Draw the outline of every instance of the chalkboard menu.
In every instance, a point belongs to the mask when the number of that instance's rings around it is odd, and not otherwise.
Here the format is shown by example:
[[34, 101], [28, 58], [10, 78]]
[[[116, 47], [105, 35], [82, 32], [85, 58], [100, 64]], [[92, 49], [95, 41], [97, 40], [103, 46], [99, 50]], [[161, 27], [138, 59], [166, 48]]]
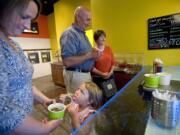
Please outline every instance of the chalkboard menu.
[[148, 19], [148, 49], [161, 49], [176, 48], [180, 48], [180, 13], [176, 14], [174, 14], [160, 17]]

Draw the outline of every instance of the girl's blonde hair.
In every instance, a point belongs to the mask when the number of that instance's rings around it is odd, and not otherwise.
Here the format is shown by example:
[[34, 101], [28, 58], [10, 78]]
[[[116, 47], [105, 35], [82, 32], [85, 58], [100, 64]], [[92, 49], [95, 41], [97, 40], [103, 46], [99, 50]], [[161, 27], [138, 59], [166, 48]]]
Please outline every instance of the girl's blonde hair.
[[85, 86], [89, 94], [89, 100], [91, 104], [91, 105], [94, 109], [98, 109], [102, 104], [103, 94], [102, 96], [102, 91], [95, 83], [91, 82], [85, 82]]

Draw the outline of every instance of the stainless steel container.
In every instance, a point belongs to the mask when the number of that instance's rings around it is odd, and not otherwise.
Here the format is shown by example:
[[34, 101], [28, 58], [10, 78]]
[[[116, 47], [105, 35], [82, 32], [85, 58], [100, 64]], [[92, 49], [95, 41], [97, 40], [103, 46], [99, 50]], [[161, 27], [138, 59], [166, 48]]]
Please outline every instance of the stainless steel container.
[[[180, 112], [180, 104], [179, 99], [177, 96], [177, 100], [168, 100], [160, 98], [159, 99], [156, 95], [155, 96], [156, 92], [155, 90], [152, 94], [153, 96], [152, 104], [151, 115], [155, 122], [156, 123], [161, 126], [168, 128], [170, 128], [174, 127], [178, 124]], [[176, 96], [178, 95], [174, 92], [169, 91], [170, 96]], [[160, 93], [164, 93], [166, 91], [159, 91]]]

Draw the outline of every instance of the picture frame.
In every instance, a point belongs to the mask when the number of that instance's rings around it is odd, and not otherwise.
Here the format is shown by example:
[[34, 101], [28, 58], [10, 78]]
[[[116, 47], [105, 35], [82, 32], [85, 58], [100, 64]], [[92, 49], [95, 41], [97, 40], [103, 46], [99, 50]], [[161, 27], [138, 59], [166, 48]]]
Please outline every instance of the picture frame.
[[42, 51], [41, 53], [41, 57], [42, 63], [50, 62], [51, 60], [50, 51]]
[[39, 60], [39, 56], [38, 52], [28, 52], [28, 57], [29, 61], [33, 64], [37, 64], [41, 62]]
[[31, 22], [31, 28], [30, 29], [26, 29], [22, 32], [24, 33], [35, 34], [39, 34], [38, 22]]

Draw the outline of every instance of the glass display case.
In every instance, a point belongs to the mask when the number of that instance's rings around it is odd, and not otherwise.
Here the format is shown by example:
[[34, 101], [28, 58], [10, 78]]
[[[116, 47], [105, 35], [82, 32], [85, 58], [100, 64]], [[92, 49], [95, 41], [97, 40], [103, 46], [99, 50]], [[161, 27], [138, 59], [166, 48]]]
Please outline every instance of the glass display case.
[[123, 53], [115, 55], [116, 64], [115, 66], [114, 73], [116, 85], [118, 89], [118, 90], [128, 83], [136, 74], [140, 71], [144, 64], [144, 54], [142, 53]]
[[115, 57], [117, 64], [124, 66], [127, 65], [138, 65], [136, 64], [141, 65], [143, 66], [145, 61], [144, 53], [121, 53], [119, 54], [115, 54]]

